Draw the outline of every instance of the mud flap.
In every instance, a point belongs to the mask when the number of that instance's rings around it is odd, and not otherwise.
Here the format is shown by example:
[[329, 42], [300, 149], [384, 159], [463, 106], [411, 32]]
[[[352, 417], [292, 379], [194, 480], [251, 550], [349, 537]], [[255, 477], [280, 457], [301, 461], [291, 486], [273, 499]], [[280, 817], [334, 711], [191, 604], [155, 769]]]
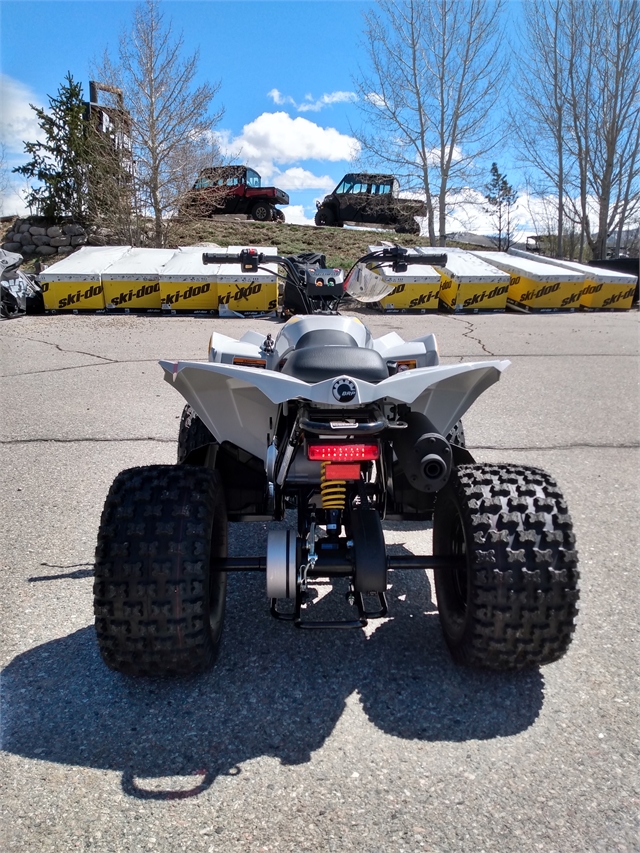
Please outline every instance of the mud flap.
[[357, 593], [382, 593], [386, 591], [387, 585], [387, 568], [386, 549], [380, 516], [376, 510], [370, 508], [352, 509], [351, 516], [351, 531], [353, 544], [355, 568], [354, 579], [354, 588]]

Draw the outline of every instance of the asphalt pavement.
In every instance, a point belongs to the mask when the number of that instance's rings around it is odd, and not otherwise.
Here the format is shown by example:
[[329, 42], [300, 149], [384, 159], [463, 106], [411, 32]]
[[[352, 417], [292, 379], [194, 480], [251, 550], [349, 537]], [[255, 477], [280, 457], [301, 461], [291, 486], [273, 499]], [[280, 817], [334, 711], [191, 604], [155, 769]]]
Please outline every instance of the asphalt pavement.
[[[231, 575], [221, 655], [212, 673], [184, 680], [134, 679], [109, 671], [100, 660], [94, 636], [92, 609], [92, 561], [101, 506], [114, 475], [127, 466], [174, 462], [182, 398], [163, 380], [158, 358], [204, 359], [211, 330], [239, 337], [247, 328], [277, 332], [273, 321], [120, 316], [25, 317], [0, 325], [2, 408], [1, 680], [2, 722], [0, 849], [9, 853], [65, 853], [69, 851], [193, 853], [530, 853], [630, 853], [640, 850], [638, 751], [639, 478], [638, 311], [617, 314], [444, 316], [359, 314], [376, 335], [395, 330], [406, 339], [434, 331], [444, 362], [510, 358], [513, 364], [464, 418], [468, 444], [478, 461], [517, 462], [545, 467], [559, 480], [573, 516], [581, 567], [581, 609], [572, 646], [563, 660], [547, 667], [512, 676], [455, 667], [441, 637], [432, 580], [428, 573], [393, 572], [390, 617], [359, 631], [302, 632], [270, 618], [261, 575]], [[401, 552], [425, 553], [431, 540], [428, 525], [386, 524], [387, 542]], [[231, 526], [232, 554], [265, 553], [266, 524]], [[347, 608], [341, 588], [320, 583], [314, 608], [327, 615]]]

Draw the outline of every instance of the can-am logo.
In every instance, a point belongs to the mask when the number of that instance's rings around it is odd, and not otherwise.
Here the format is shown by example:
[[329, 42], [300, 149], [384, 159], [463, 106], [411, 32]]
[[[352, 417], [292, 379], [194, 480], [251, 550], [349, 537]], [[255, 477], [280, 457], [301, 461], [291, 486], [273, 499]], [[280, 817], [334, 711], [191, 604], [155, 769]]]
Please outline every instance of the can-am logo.
[[335, 381], [332, 387], [332, 394], [337, 401], [341, 403], [347, 403], [353, 400], [356, 396], [357, 390], [354, 382], [346, 377], [342, 377]]

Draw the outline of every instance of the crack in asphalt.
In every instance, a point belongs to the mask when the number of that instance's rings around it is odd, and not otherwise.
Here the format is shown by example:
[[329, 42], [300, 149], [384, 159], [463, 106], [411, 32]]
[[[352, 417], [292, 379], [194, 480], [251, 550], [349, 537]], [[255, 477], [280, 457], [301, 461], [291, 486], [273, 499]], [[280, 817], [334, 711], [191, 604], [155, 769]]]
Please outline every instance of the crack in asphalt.
[[[77, 365], [33, 371], [27, 371], [23, 373], [9, 374], [4, 374], [0, 378], [17, 378], [34, 375], [55, 373], [64, 371], [91, 368], [98, 368], [113, 365], [144, 364], [158, 364], [159, 358], [151, 358], [149, 359], [131, 359], [127, 360], [109, 359], [105, 359], [105, 363]], [[179, 360], [186, 361], [199, 361], [203, 359], [196, 357], [186, 357]], [[75, 352], [77, 351], [67, 350], [64, 352]], [[96, 356], [99, 359], [104, 357]], [[166, 359], [170, 361], [176, 359]]]
[[117, 360], [107, 357], [84, 351], [62, 348], [59, 344], [40, 339], [35, 339], [23, 336], [8, 335], [7, 337], [12, 337], [17, 340], [26, 340], [31, 342], [40, 343], [48, 346], [52, 346], [60, 352], [65, 353], [69, 353], [82, 354], [109, 362], [113, 362]]
[[465, 333], [464, 331], [462, 336], [474, 341], [478, 343], [486, 354], [493, 356], [496, 356], [496, 354], [487, 349], [483, 343], [478, 337], [474, 337], [471, 333], [476, 331], [474, 324], [468, 320], [462, 317], [457, 317], [453, 316], [451, 319], [460, 321], [469, 327]]

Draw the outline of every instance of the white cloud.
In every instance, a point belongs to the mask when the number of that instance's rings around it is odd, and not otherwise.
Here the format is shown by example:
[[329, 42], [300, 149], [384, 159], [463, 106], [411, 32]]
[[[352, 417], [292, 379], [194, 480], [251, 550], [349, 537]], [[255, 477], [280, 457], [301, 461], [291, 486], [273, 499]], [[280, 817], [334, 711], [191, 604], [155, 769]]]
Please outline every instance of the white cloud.
[[230, 158], [241, 160], [257, 169], [264, 178], [268, 178], [275, 173], [274, 163], [286, 164], [309, 159], [327, 160], [333, 162], [353, 160], [359, 153], [360, 147], [356, 139], [340, 132], [334, 128], [324, 128], [313, 122], [301, 117], [292, 118], [285, 112], [265, 113], [243, 127], [242, 134], [233, 138], [228, 132], [219, 134], [218, 139], [223, 154]]
[[23, 153], [23, 141], [34, 141], [42, 137], [42, 132], [39, 127], [34, 111], [29, 107], [30, 102], [40, 107], [36, 94], [26, 85], [2, 73], [0, 77], [0, 100], [2, 104], [2, 109], [0, 113], [0, 141], [5, 144], [8, 153]]
[[30, 211], [25, 201], [25, 197], [28, 191], [25, 185], [21, 185], [16, 183], [10, 183], [0, 198], [0, 215], [16, 215], [20, 217], [29, 215]]
[[286, 223], [305, 225], [314, 225], [314, 218], [307, 218], [304, 211], [304, 207], [301, 205], [290, 205], [285, 207], [279, 208], [284, 212]]
[[318, 112], [325, 107], [338, 103], [348, 103], [357, 100], [357, 96], [354, 92], [344, 91], [338, 91], [323, 94], [320, 98], [314, 99], [311, 94], [307, 94], [301, 102], [296, 102], [291, 96], [282, 94], [278, 89], [275, 88], [266, 94], [273, 100], [276, 105], [281, 105], [289, 104], [295, 107], [298, 112]]
[[320, 176], [316, 176], [311, 172], [300, 167], [292, 167], [284, 171], [274, 174], [272, 179], [281, 189], [297, 191], [315, 189], [320, 189], [330, 191], [335, 187], [336, 181], [328, 175]]

